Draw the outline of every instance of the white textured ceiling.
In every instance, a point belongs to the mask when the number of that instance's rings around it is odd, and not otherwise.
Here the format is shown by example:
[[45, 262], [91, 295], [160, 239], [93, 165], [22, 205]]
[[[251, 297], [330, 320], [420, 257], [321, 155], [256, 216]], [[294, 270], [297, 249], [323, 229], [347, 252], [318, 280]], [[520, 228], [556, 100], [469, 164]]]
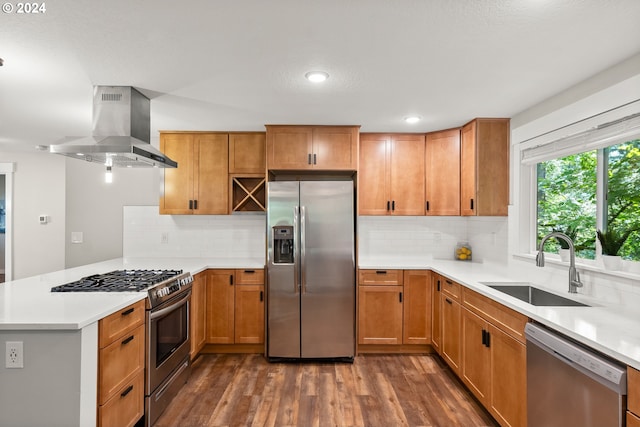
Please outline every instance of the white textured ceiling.
[[[74, 0], [46, 1], [46, 12], [38, 15], [0, 13], [0, 56], [6, 62], [0, 69], [0, 149], [32, 148], [36, 144], [51, 143], [64, 136], [87, 135], [91, 132], [92, 85], [132, 85], [151, 97], [152, 142], [160, 129], [217, 130], [264, 130], [263, 124], [360, 124], [362, 131], [422, 132], [458, 126], [475, 117], [510, 117], [640, 51], [640, 0], [259, 0], [193, 0], [189, 1], [139, 0], [80, 1]], [[307, 70], [326, 70], [331, 76], [322, 86], [309, 83], [303, 77]], [[419, 114], [425, 119], [417, 125], [406, 125], [401, 119], [408, 114]]]

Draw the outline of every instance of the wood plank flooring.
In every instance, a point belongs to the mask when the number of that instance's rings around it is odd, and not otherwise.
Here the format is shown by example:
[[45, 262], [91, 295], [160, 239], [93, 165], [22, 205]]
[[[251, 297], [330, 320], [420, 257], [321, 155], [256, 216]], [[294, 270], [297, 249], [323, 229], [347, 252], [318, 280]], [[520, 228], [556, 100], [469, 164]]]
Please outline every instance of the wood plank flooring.
[[404, 426], [441, 426], [452, 427], [497, 426], [497, 424], [471, 396], [436, 355], [364, 355], [356, 357], [354, 363], [270, 363], [260, 354], [203, 354], [195, 362], [190, 380], [153, 427], [247, 426], [341, 426], [385, 427]]

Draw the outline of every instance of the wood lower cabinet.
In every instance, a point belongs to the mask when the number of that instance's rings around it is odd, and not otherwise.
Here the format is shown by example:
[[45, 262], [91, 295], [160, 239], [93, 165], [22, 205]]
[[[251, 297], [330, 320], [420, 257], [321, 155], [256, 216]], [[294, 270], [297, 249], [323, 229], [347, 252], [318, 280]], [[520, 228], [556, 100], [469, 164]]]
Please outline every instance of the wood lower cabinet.
[[431, 271], [427, 270], [405, 270], [403, 275], [404, 289], [403, 314], [403, 344], [430, 344], [431, 340]]
[[460, 128], [430, 133], [426, 134], [426, 143], [425, 147], [426, 159], [425, 172], [426, 176], [425, 189], [425, 207], [426, 215], [433, 216], [441, 215], [460, 216]]
[[441, 285], [442, 277], [438, 274], [432, 272], [431, 287], [432, 298], [431, 317], [432, 321], [431, 326], [431, 345], [438, 354], [441, 354], [442, 321], [441, 306], [442, 301], [441, 298]]
[[359, 215], [424, 215], [425, 209], [424, 197], [425, 189], [425, 135], [413, 134], [360, 134], [360, 159], [358, 172], [359, 208]]
[[[431, 272], [427, 270], [360, 270], [358, 274], [358, 344], [365, 345], [390, 345], [394, 346], [405, 345], [409, 346], [422, 345], [427, 346], [431, 341]], [[383, 351], [379, 346], [378, 350]]]
[[207, 304], [206, 297], [206, 272], [195, 274], [193, 278], [189, 322], [190, 320], [191, 342], [190, 356], [192, 361], [202, 349], [206, 342], [206, 308]]
[[265, 327], [264, 320], [264, 269], [258, 269], [214, 270], [206, 271], [207, 278], [206, 283], [206, 344], [263, 344]]
[[342, 170], [353, 171], [357, 170], [359, 126], [301, 126], [267, 125], [266, 140], [266, 153], [267, 169], [271, 171], [286, 170], [331, 170], [338, 171]]
[[456, 298], [451, 295], [441, 291], [442, 332], [441, 339], [441, 355], [455, 373], [460, 374], [460, 366], [462, 350], [461, 345], [461, 307]]
[[178, 167], [165, 169], [163, 192], [160, 199], [160, 214], [228, 214], [228, 133], [170, 133], [160, 132], [160, 148], [163, 153], [178, 162]]
[[462, 127], [461, 134], [460, 173], [460, 214], [464, 216], [506, 216], [509, 199], [509, 119], [488, 119], [480, 118], [472, 121]]
[[627, 427], [640, 427], [640, 371], [631, 367], [627, 367], [627, 408], [626, 417]]
[[463, 291], [462, 326], [462, 342], [461, 379], [501, 425], [514, 427], [526, 425], [526, 343], [524, 335], [524, 328], [528, 318], [465, 287]]
[[99, 321], [98, 328], [99, 333], [98, 366], [98, 400], [97, 425], [101, 427], [114, 426], [133, 426], [144, 415], [144, 373], [145, 341], [145, 308], [144, 301], [140, 301], [117, 312]]

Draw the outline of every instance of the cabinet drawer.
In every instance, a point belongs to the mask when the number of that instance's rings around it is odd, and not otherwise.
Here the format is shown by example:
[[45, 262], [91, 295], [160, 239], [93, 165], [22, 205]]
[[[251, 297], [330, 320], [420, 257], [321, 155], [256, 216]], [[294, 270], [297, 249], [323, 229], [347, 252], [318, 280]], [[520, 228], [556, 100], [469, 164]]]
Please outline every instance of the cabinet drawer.
[[627, 385], [628, 392], [627, 401], [627, 409], [632, 412], [636, 414], [640, 414], [640, 371], [637, 370], [631, 367], [627, 367]]
[[143, 416], [144, 410], [144, 371], [140, 371], [133, 379], [116, 392], [114, 396], [98, 409], [99, 420], [98, 427], [115, 427], [132, 426]]
[[112, 343], [115, 339], [144, 322], [145, 314], [145, 301], [142, 300], [104, 318], [99, 321], [99, 348], [103, 348]]
[[487, 320], [506, 333], [522, 343], [525, 343], [524, 328], [528, 320], [527, 317], [488, 298], [483, 296], [478, 293], [467, 288], [463, 289], [463, 304], [466, 308]]
[[362, 285], [403, 285], [403, 270], [359, 270], [359, 284]]
[[99, 350], [99, 376], [98, 380], [99, 388], [99, 394], [98, 399], [100, 404], [104, 404], [108, 400], [120, 389], [130, 382], [140, 371], [144, 371], [145, 339], [145, 324], [139, 326], [132, 332], [126, 333], [117, 339], [111, 344], [106, 347]]
[[461, 293], [461, 288], [462, 288], [460, 284], [450, 279], [440, 276], [441, 286], [441, 291], [456, 300], [459, 300]]
[[236, 283], [239, 285], [260, 285], [264, 284], [264, 269], [235, 269]]

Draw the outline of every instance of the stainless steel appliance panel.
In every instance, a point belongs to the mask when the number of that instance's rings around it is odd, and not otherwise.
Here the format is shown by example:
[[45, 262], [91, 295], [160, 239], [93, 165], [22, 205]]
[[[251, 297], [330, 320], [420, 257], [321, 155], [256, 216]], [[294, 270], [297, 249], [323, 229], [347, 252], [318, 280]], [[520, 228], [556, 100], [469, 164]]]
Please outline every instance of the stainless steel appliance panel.
[[349, 181], [304, 181], [300, 183], [301, 301], [301, 358], [324, 358], [353, 357], [355, 352], [355, 298], [354, 211], [353, 182]]
[[533, 324], [527, 324], [525, 330], [527, 341], [527, 410], [529, 427], [559, 427], [572, 426], [595, 427], [620, 427], [625, 425], [626, 391], [626, 372], [625, 367], [603, 358], [590, 350], [572, 342], [546, 329]]
[[[295, 235], [298, 231], [298, 227], [294, 220], [298, 210], [299, 202], [299, 182], [269, 182], [268, 187], [267, 232], [267, 286], [268, 340], [267, 349], [269, 357], [292, 358], [300, 358], [300, 304], [297, 274], [299, 268], [298, 264], [299, 260], [295, 253], [300, 241]], [[292, 226], [294, 231], [294, 263], [274, 263], [274, 239], [273, 230], [274, 226]]]

